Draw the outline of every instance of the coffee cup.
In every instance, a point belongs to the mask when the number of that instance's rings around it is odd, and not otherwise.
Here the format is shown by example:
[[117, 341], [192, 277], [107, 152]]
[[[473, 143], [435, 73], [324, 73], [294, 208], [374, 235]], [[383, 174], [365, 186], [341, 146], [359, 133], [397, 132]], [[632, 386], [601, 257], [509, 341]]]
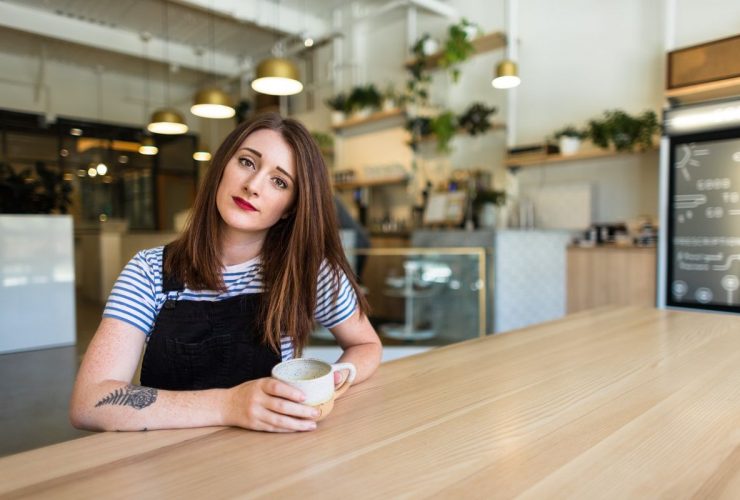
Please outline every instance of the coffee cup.
[[[274, 366], [272, 370], [272, 377], [288, 384], [302, 391], [307, 398], [302, 403], [315, 407], [321, 411], [320, 416], [315, 420], [320, 420], [326, 417], [333, 408], [334, 400], [346, 391], [356, 378], [356, 367], [351, 363], [339, 363], [331, 364], [320, 360], [307, 358], [297, 358], [288, 361], [282, 362]], [[349, 375], [339, 386], [335, 387], [334, 380], [334, 372], [345, 369], [349, 370]]]

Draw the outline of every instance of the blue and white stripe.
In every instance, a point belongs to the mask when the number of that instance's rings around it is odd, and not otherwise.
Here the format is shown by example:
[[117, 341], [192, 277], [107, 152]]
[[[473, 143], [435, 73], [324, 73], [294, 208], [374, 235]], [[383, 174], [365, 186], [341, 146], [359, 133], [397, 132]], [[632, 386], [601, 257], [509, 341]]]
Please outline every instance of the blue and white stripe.
[[[163, 246], [140, 251], [127, 264], [119, 276], [108, 299], [103, 316], [123, 321], [150, 335], [156, 318], [168, 297], [162, 291], [162, 264]], [[351, 316], [357, 307], [357, 297], [345, 274], [340, 272], [339, 284], [340, 288], [336, 304], [332, 300], [335, 291], [336, 279], [325, 261], [320, 268], [317, 286], [317, 304], [315, 315], [316, 321], [326, 328], [333, 328]], [[186, 287], [180, 294], [171, 294], [170, 299], [198, 301], [218, 301], [245, 294], [262, 292], [263, 286], [260, 261], [258, 257], [247, 262], [232, 266], [225, 267], [223, 277], [226, 287], [224, 292], [201, 290], [192, 290]], [[294, 349], [289, 337], [283, 337], [281, 343], [281, 356], [283, 360], [293, 359]]]

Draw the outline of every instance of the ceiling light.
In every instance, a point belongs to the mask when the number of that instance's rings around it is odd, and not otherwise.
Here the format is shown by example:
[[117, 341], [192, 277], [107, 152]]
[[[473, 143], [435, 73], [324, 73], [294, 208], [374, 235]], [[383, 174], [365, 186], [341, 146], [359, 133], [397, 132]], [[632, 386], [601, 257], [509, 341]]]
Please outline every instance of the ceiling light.
[[102, 162], [97, 165], [95, 169], [97, 173], [97, 174], [102, 176], [106, 174], [108, 170], [108, 167]]
[[97, 176], [97, 172], [96, 168], [92, 167], [90, 167], [87, 172], [88, 176], [91, 177], [95, 177]]
[[210, 161], [212, 156], [210, 152], [206, 151], [197, 151], [193, 153], [193, 159], [197, 161], [203, 162]]
[[158, 153], [158, 149], [153, 138], [149, 136], [145, 136], [142, 140], [138, 150], [139, 153], [143, 155], [155, 155]]
[[507, 89], [515, 87], [519, 85], [521, 80], [518, 75], [517, 66], [515, 62], [506, 58], [498, 64], [496, 68], [495, 78], [491, 81], [493, 88], [503, 89]]
[[232, 106], [230, 97], [226, 93], [219, 89], [213, 88], [206, 88], [197, 92], [194, 98], [194, 103], [190, 110], [194, 115], [206, 118], [221, 119], [229, 118], [235, 116], [235, 110]]
[[81, 136], [83, 132], [82, 129], [78, 128], [71, 128], [70, 130], [70, 134], [74, 136]]
[[169, 135], [174, 135], [183, 134], [188, 131], [188, 127], [179, 112], [173, 109], [158, 109], [152, 115], [149, 123], [147, 126], [147, 130], [153, 133]]
[[307, 47], [311, 47], [314, 45], [314, 41], [312, 38], [308, 37], [304, 39], [304, 46]]
[[261, 61], [257, 67], [255, 80], [252, 81], [251, 85], [254, 90], [263, 94], [276, 95], [293, 95], [302, 91], [303, 86], [299, 79], [298, 71], [295, 65], [288, 59], [276, 57], [272, 57]]

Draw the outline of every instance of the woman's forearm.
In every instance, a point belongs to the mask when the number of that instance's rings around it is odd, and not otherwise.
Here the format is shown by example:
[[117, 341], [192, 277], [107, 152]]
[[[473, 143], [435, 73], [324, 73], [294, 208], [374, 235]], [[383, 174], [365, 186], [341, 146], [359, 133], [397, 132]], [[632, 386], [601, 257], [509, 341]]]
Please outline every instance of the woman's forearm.
[[367, 343], [365, 344], [358, 344], [347, 347], [340, 358], [338, 362], [350, 362], [354, 364], [357, 370], [357, 375], [354, 383], [357, 384], [369, 378], [375, 371], [380, 364], [382, 352], [382, 346], [378, 343]]
[[223, 409], [227, 407], [228, 389], [217, 389], [198, 391], [169, 391], [133, 385], [125, 382], [109, 380], [89, 387], [84, 394], [74, 393], [70, 408], [70, 420], [75, 427], [92, 430], [106, 430], [129, 431], [226, 425]]

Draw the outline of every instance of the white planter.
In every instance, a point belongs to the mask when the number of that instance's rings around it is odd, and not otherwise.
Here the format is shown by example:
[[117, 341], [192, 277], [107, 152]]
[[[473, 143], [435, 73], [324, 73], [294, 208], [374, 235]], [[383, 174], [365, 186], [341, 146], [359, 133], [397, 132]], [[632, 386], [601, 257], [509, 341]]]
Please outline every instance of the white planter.
[[573, 155], [577, 153], [580, 149], [581, 139], [575, 137], [565, 136], [560, 136], [559, 143], [560, 153], [565, 156]]
[[331, 122], [333, 126], [339, 125], [345, 121], [346, 121], [346, 115], [344, 112], [335, 110], [331, 112]]
[[478, 221], [479, 227], [488, 228], [496, 228], [496, 212], [497, 206], [493, 203], [483, 203], [480, 207], [478, 213]]
[[353, 119], [364, 119], [368, 118], [371, 114], [372, 113], [372, 109], [368, 107], [366, 107], [355, 111], [352, 116]]
[[430, 38], [425, 40], [422, 46], [422, 52], [428, 56], [435, 53], [439, 48], [439, 42], [434, 39]]
[[385, 112], [389, 112], [394, 110], [397, 108], [395, 100], [387, 98], [383, 100], [382, 110]]

